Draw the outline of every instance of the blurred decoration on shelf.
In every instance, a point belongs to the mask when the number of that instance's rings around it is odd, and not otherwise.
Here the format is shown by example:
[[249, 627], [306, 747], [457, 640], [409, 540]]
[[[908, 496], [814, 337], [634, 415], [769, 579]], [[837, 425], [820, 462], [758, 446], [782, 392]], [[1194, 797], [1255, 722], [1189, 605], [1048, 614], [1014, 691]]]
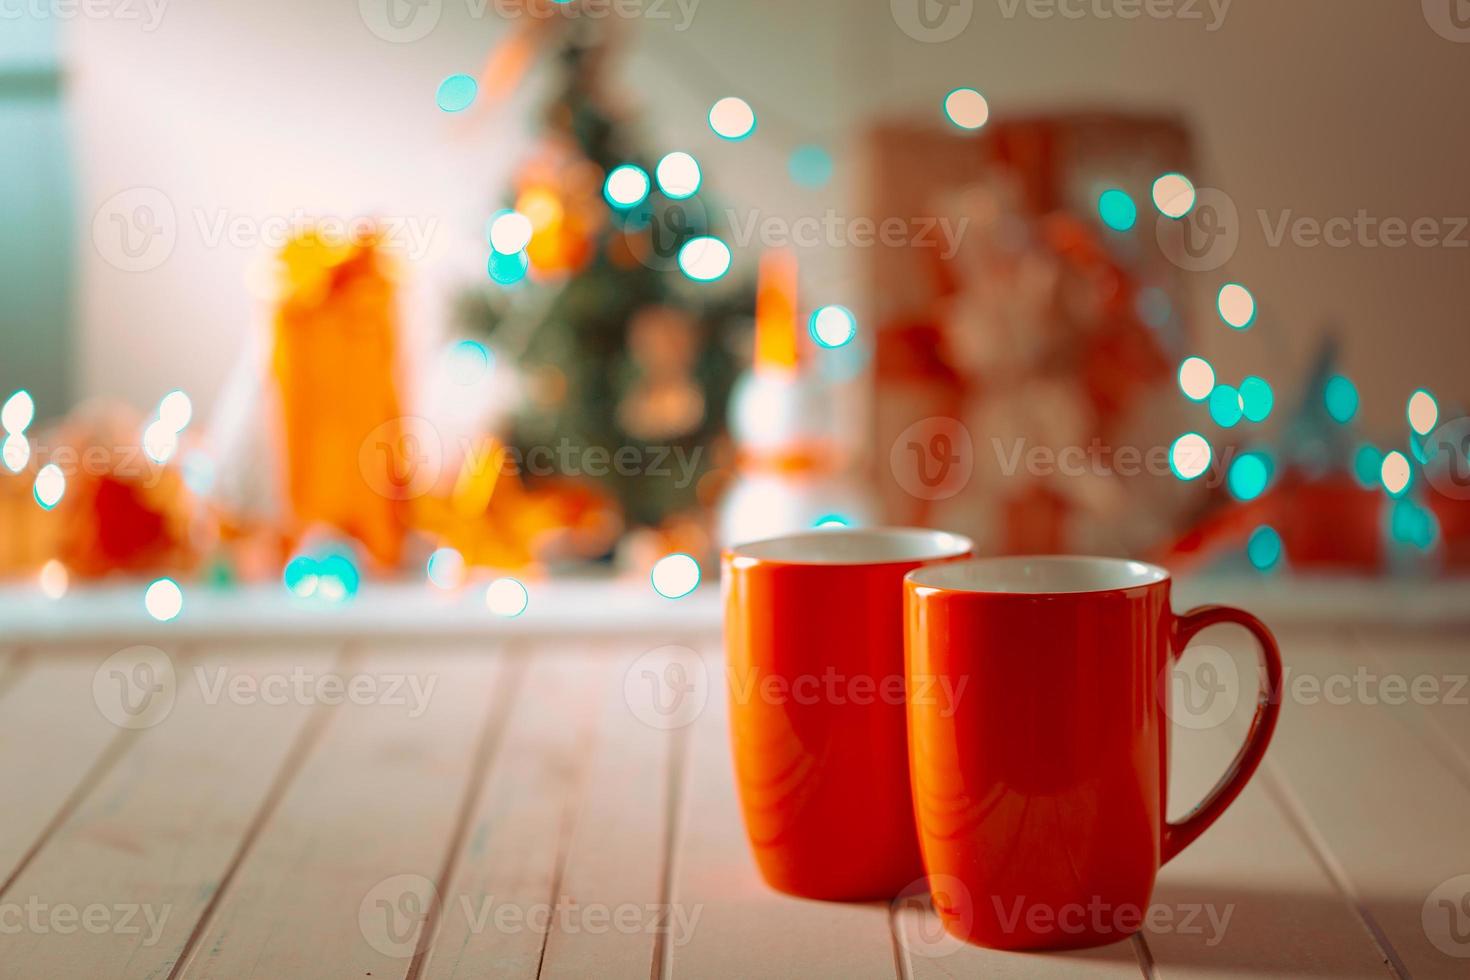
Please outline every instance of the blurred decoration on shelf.
[[758, 287], [753, 366], [736, 382], [730, 404], [731, 426], [736, 445], [735, 476], [719, 507], [719, 544], [727, 546], [837, 522], [849, 527], [873, 522], [869, 500], [847, 474], [848, 462], [838, 450], [828, 389], [803, 357], [799, 327], [798, 264], [793, 251], [771, 250], [762, 257]]
[[402, 556], [412, 485], [427, 464], [420, 434], [410, 430], [398, 396], [399, 342], [393, 278], [376, 236], [338, 243], [310, 231], [289, 242], [282, 252], [282, 292], [277, 307], [270, 369], [279, 399], [286, 527], [294, 541], [315, 525], [330, 527], [361, 543], [368, 557], [382, 569], [396, 568]]
[[[493, 107], [519, 82], [536, 56], [554, 58], [557, 72], [538, 147], [521, 166], [503, 209], [487, 225], [489, 275], [461, 303], [461, 321], [516, 375], [520, 396], [507, 424], [490, 427], [523, 462], [534, 452], [571, 453], [572, 467], [545, 475], [534, 467], [471, 479], [494, 484], [497, 498], [552, 493], [545, 507], [531, 507], [519, 532], [497, 545], [522, 554], [558, 527], [562, 544], [579, 554], [600, 543], [603, 555], [613, 554], [617, 527], [637, 535], [619, 562], [643, 552], [636, 540], [687, 539], [689, 525], [705, 525], [729, 455], [725, 409], [753, 312], [752, 288], [698, 283], [680, 271], [682, 246], [713, 231], [696, 162], [682, 154], [642, 153], [605, 75], [615, 49], [616, 18], [533, 17], [491, 53], [482, 90], [500, 94], [482, 101]], [[462, 550], [470, 561], [478, 529]], [[707, 529], [694, 544], [711, 547]]]
[[[1283, 430], [1279, 445], [1252, 447], [1248, 452], [1268, 461], [1268, 479], [1260, 492], [1245, 499], [1217, 493], [1197, 524], [1154, 556], [1177, 571], [1188, 572], [1214, 568], [1242, 571], [1249, 563], [1262, 571], [1286, 570], [1322, 574], [1371, 574], [1420, 575], [1470, 568], [1470, 501], [1447, 495], [1423, 477], [1424, 454], [1414, 451], [1421, 433], [1407, 431], [1403, 449], [1381, 448], [1364, 440], [1355, 423], [1359, 401], [1355, 385], [1338, 370], [1338, 347], [1329, 327], [1303, 387], [1302, 402]], [[1386, 483], [1384, 460], [1398, 452], [1408, 475], [1402, 486]], [[1279, 554], [1261, 562], [1264, 543], [1279, 546]], [[1259, 533], [1263, 527], [1273, 529], [1274, 542]]]
[[[1180, 273], [1155, 248], [1152, 222], [1107, 222], [1098, 207], [1104, 192], [1146, 202], [1159, 174], [1190, 170], [1190, 143], [1184, 128], [1169, 118], [1092, 114], [989, 121], [981, 131], [886, 124], [869, 141], [875, 219], [902, 219], [916, 230], [948, 221], [950, 235], [928, 234], [927, 244], [872, 249], [870, 306], [881, 319], [876, 348], [875, 462], [888, 520], [899, 523], [924, 523], [968, 534], [989, 553], [1140, 553], [1189, 525], [1197, 505], [1186, 487], [1148, 472], [1149, 447], [1167, 446], [1179, 433], [1184, 408], [1176, 405], [1171, 380], [1184, 346]], [[916, 493], [898, 466], [923, 466], [927, 431], [941, 423], [969, 433], [969, 478], [934, 493]], [[905, 439], [917, 447], [912, 459], [888, 450]], [[1062, 472], [1063, 451], [1072, 453], [1071, 472]]]
[[[54, 561], [71, 580], [93, 580], [116, 574], [188, 573], [196, 568], [218, 534], [213, 518], [188, 489], [178, 467], [152, 457], [144, 448], [144, 434], [151, 422], [127, 406], [97, 402], [83, 405], [36, 437], [36, 452], [20, 473], [0, 472], [0, 525], [6, 529], [0, 544], [0, 574], [35, 573]], [[51, 508], [38, 507], [36, 476], [49, 470], [65, 487]]]

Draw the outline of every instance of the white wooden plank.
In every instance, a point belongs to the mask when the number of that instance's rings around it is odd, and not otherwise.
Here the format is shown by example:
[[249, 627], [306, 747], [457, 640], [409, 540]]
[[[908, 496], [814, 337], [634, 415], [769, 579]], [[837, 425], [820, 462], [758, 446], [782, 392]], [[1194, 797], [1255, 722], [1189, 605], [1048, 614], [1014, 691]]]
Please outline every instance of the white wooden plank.
[[1143, 975], [1134, 940], [1124, 940], [1099, 948], [1038, 953], [1004, 952], [969, 945], [945, 933], [938, 917], [924, 899], [917, 897], [895, 906], [892, 923], [902, 975], [913, 980], [944, 980], [948, 978], [993, 977], [1003, 980], [1089, 980], [1093, 978], [1138, 978]]
[[32, 653], [0, 697], [0, 804], [0, 891], [48, 828], [61, 817], [89, 776], [107, 765], [127, 746], [128, 734], [104, 718], [94, 698], [93, 685], [97, 671], [113, 650], [91, 649], [50, 651], [44, 658]]
[[[17, 933], [0, 936], [0, 977], [161, 977], [168, 973], [225, 874], [311, 709], [303, 702], [268, 703], [246, 689], [234, 697], [213, 684], [247, 677], [257, 683], [301, 667], [319, 676], [332, 662], [330, 650], [300, 651], [288, 658], [262, 655], [259, 651], [220, 653], [178, 669], [176, 703], [154, 726], [139, 730], [132, 748], [106, 773], [9, 890], [4, 902], [36, 907], [43, 914]], [[49, 917], [87, 908], [94, 911], [98, 928], [58, 930]]]
[[457, 977], [536, 977], [550, 927], [559, 922], [573, 929], [586, 928], [586, 910], [555, 902], [570, 829], [588, 772], [588, 755], [599, 713], [595, 710], [610, 664], [607, 657], [560, 654], [542, 648], [532, 660], [489, 773], [475, 801], [462, 851], [457, 857], [450, 883], [443, 891], [442, 912], [422, 976], [435, 980]]
[[1470, 632], [1375, 628], [1353, 630], [1359, 643], [1373, 660], [1383, 681], [1378, 686], [1395, 700], [1403, 698], [1424, 709], [1417, 712], [1400, 712], [1397, 716], [1411, 726], [1432, 750], [1470, 786]]
[[1375, 659], [1346, 632], [1327, 637], [1289, 637], [1283, 647], [1296, 679], [1289, 681], [1279, 740], [1267, 763], [1282, 774], [1285, 795], [1300, 811], [1351, 894], [1383, 938], [1387, 952], [1399, 972], [1419, 978], [1464, 977], [1470, 952], [1470, 917], [1464, 912], [1470, 898], [1470, 869], [1470, 787], [1414, 734], [1412, 716], [1423, 709], [1411, 703], [1394, 704], [1384, 697], [1388, 689], [1370, 677], [1359, 683], [1360, 668], [1372, 673]]
[[591, 753], [586, 791], [567, 852], [560, 897], [579, 906], [609, 908], [625, 925], [596, 934], [584, 928], [573, 930], [554, 928], [549, 936], [540, 974], [541, 980], [578, 980], [587, 976], [649, 978], [661, 948], [655, 918], [670, 922], [664, 890], [671, 826], [672, 782], [676, 734], [639, 718], [625, 692], [625, 680], [637, 685], [642, 649], [618, 659], [612, 674], [603, 684], [601, 716], [595, 747]]
[[481, 652], [455, 655], [386, 650], [350, 667], [347, 687], [377, 693], [334, 706], [326, 730], [281, 803], [261, 831], [198, 938], [182, 971], [183, 976], [230, 978], [405, 976], [453, 832], [480, 742], [489, 725], [501, 660]]
[[694, 924], [686, 943], [670, 943], [668, 949], [673, 978], [740, 978], [758, 976], [787, 976], [849, 978], [893, 978], [896, 965], [887, 904], [817, 902], [790, 897], [772, 890], [760, 880], [741, 825], [728, 738], [723, 661], [711, 657], [706, 662], [708, 700], [688, 731], [687, 771], [673, 869], [672, 900]]
[[[1161, 870], [1153, 900], [1158, 925], [1146, 931], [1157, 977], [1197, 980], [1232, 980], [1310, 977], [1383, 978], [1392, 974], [1351, 905], [1314, 854], [1311, 841], [1278, 802], [1266, 772], [1259, 770], [1244, 792], [1213, 827]], [[1239, 628], [1225, 627], [1202, 634], [1198, 643], [1230, 656], [1237, 680], [1224, 694], [1234, 700], [1232, 715], [1174, 713], [1188, 723], [1173, 725], [1170, 800], [1171, 819], [1177, 819], [1200, 800], [1222, 776], [1241, 743], [1255, 705], [1257, 658], [1254, 642]], [[1199, 679], [1213, 660], [1193, 651], [1180, 664], [1186, 676]]]

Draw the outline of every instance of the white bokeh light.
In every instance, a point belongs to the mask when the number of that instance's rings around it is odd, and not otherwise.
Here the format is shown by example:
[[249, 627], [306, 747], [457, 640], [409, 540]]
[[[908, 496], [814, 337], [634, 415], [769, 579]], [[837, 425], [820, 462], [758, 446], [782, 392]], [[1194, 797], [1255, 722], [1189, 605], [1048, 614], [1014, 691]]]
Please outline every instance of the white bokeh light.
[[699, 586], [701, 578], [700, 566], [692, 556], [682, 553], [673, 553], [662, 558], [654, 565], [651, 575], [651, 580], [654, 590], [664, 598], [677, 599], [689, 595]]
[[31, 455], [31, 448], [28, 440], [23, 434], [13, 433], [6, 436], [0, 444], [0, 459], [8, 470], [13, 473], [19, 473], [29, 462]]
[[701, 236], [689, 240], [678, 252], [678, 262], [681, 269], [690, 279], [701, 282], [711, 282], [722, 278], [728, 271], [731, 265], [732, 257], [729, 247], [717, 238], [706, 236]]
[[829, 305], [818, 308], [811, 317], [810, 331], [814, 339], [822, 346], [828, 348], [836, 348], [844, 346], [855, 338], [857, 331], [856, 321], [851, 311], [841, 305]]
[[661, 159], [656, 168], [656, 179], [661, 190], [667, 197], [677, 200], [690, 197], [699, 190], [702, 178], [699, 165], [693, 156], [686, 152], [676, 151], [668, 154]]
[[1256, 303], [1249, 290], [1237, 283], [1229, 283], [1222, 287], [1218, 294], [1217, 307], [1222, 320], [1233, 328], [1238, 330], [1248, 328], [1253, 322], [1256, 315]]
[[1193, 208], [1197, 197], [1195, 187], [1189, 179], [1178, 173], [1168, 173], [1159, 177], [1152, 186], [1152, 199], [1159, 212], [1169, 218], [1178, 219], [1188, 214]]
[[1190, 356], [1181, 363], [1178, 376], [1180, 388], [1189, 399], [1197, 402], [1205, 400], [1214, 389], [1216, 380], [1214, 369], [1206, 359], [1196, 356]]
[[605, 184], [605, 195], [615, 207], [628, 208], [636, 206], [646, 198], [650, 189], [649, 176], [640, 167], [625, 164], [614, 169], [609, 175]]
[[1396, 496], [1402, 493], [1408, 487], [1411, 476], [1411, 469], [1407, 457], [1401, 452], [1395, 450], [1386, 454], [1381, 464], [1380, 471], [1381, 480], [1386, 490], [1391, 494]]
[[183, 390], [175, 390], [168, 393], [160, 402], [158, 414], [159, 421], [170, 430], [175, 433], [181, 432], [192, 421], [192, 403], [188, 395]]
[[492, 581], [486, 590], [485, 599], [487, 608], [496, 615], [506, 618], [513, 618], [519, 616], [528, 608], [529, 600], [528, 589], [519, 581], [508, 576]]
[[1413, 430], [1420, 435], [1427, 435], [1434, 429], [1439, 417], [1438, 405], [1430, 393], [1422, 389], [1417, 391], [1410, 397], [1407, 407], [1408, 419]]
[[708, 119], [711, 129], [723, 139], [735, 141], [745, 139], [754, 131], [756, 124], [755, 112], [746, 101], [738, 97], [730, 96], [718, 100], [711, 108]]
[[151, 583], [146, 590], [144, 599], [145, 609], [152, 618], [161, 622], [166, 622], [174, 619], [181, 613], [183, 605], [183, 594], [178, 584], [169, 578], [162, 578]]
[[33, 490], [36, 501], [46, 510], [52, 510], [60, 501], [65, 493], [67, 481], [61, 469], [54, 463], [45, 466], [38, 472], [34, 482]]
[[944, 103], [944, 110], [947, 117], [958, 127], [968, 130], [975, 130], [983, 127], [988, 120], [990, 112], [988, 103], [982, 94], [973, 88], [960, 88], [949, 92]]
[[54, 600], [62, 598], [69, 589], [69, 574], [65, 566], [59, 561], [55, 559], [50, 559], [42, 566], [38, 578], [39, 589], [46, 597]]
[[0, 409], [0, 425], [6, 433], [21, 434], [28, 428], [34, 418], [34, 401], [28, 391], [21, 389], [12, 394]]
[[161, 418], [146, 426], [142, 438], [142, 446], [149, 459], [156, 463], [162, 464], [171, 459], [178, 448], [179, 442], [178, 432]]
[[1186, 433], [1178, 438], [1171, 448], [1170, 458], [1173, 469], [1180, 478], [1186, 481], [1196, 479], [1208, 469], [1212, 456], [1212, 450], [1207, 440], [1199, 433]]
[[512, 255], [520, 251], [528, 245], [533, 234], [533, 226], [529, 218], [519, 212], [511, 211], [502, 214], [493, 221], [490, 230], [490, 242], [495, 251], [505, 255]]

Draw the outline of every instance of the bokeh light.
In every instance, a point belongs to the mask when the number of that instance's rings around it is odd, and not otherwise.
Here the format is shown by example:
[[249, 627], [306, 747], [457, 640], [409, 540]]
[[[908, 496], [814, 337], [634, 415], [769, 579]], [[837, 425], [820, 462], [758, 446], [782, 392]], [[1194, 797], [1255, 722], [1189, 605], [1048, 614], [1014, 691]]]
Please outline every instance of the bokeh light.
[[1440, 533], [1438, 520], [1432, 512], [1408, 498], [1394, 500], [1389, 517], [1389, 530], [1394, 540], [1425, 550], [1431, 549]]
[[508, 255], [519, 252], [528, 246], [533, 234], [532, 222], [528, 217], [516, 211], [502, 211], [492, 220], [489, 230], [490, 243], [495, 251]]
[[1380, 478], [1383, 486], [1392, 496], [1399, 496], [1406, 492], [1411, 483], [1412, 471], [1410, 462], [1402, 452], [1395, 450], [1386, 453], [1380, 466]]
[[730, 249], [719, 239], [709, 236], [699, 236], [688, 241], [681, 248], [678, 254], [678, 263], [681, 270], [689, 278], [698, 282], [711, 282], [722, 278], [729, 270], [732, 260]]
[[791, 179], [800, 186], [811, 188], [823, 188], [830, 182], [835, 168], [830, 154], [821, 146], [809, 144], [797, 147], [792, 153], [787, 166]]
[[1241, 330], [1249, 328], [1255, 320], [1257, 311], [1254, 297], [1247, 288], [1237, 283], [1228, 283], [1220, 289], [1217, 299], [1217, 309], [1222, 320], [1234, 329]]
[[493, 614], [505, 618], [514, 618], [525, 612], [529, 604], [528, 590], [520, 581], [509, 577], [502, 577], [491, 582], [486, 591], [485, 598], [486, 606]]
[[481, 342], [471, 339], [462, 339], [451, 344], [448, 353], [448, 371], [450, 378], [456, 385], [473, 385], [483, 380], [488, 373], [493, 362], [493, 356], [487, 347]]
[[851, 519], [839, 513], [831, 513], [820, 516], [814, 521], [812, 526], [817, 529], [842, 528], [847, 528], [853, 526]]
[[657, 165], [655, 173], [659, 188], [665, 196], [673, 200], [681, 200], [692, 196], [699, 190], [702, 180], [701, 168], [695, 158], [687, 152], [675, 151], [664, 156]]
[[12, 433], [5, 436], [4, 440], [0, 442], [0, 460], [11, 473], [19, 473], [29, 462], [31, 455], [31, 449], [29, 441], [22, 433]]
[[1211, 364], [1204, 358], [1197, 356], [1190, 356], [1181, 363], [1178, 374], [1178, 379], [1181, 390], [1191, 401], [1200, 402], [1209, 397], [1215, 386], [1216, 374]]
[[446, 112], [458, 112], [468, 108], [475, 100], [478, 88], [477, 82], [472, 76], [464, 74], [455, 74], [444, 79], [440, 84], [437, 91], [436, 100], [440, 109]]
[[1324, 401], [1326, 409], [1332, 419], [1339, 423], [1346, 424], [1355, 417], [1359, 406], [1359, 396], [1355, 384], [1345, 376], [1335, 375], [1328, 380], [1324, 389]]
[[1172, 444], [1169, 457], [1171, 470], [1179, 479], [1187, 482], [1196, 479], [1207, 471], [1212, 458], [1212, 450], [1207, 440], [1200, 433], [1190, 432], [1182, 435]]
[[463, 585], [466, 577], [466, 564], [462, 554], [452, 547], [442, 547], [435, 550], [430, 556], [427, 563], [427, 578], [435, 586], [444, 590], [454, 590]]
[[721, 138], [732, 141], [744, 140], [752, 134], [756, 127], [756, 116], [750, 105], [741, 98], [730, 96], [721, 99], [714, 103], [708, 117], [710, 128]]
[[1253, 566], [1262, 571], [1267, 571], [1279, 564], [1283, 555], [1284, 547], [1279, 533], [1270, 525], [1263, 525], [1256, 528], [1249, 537], [1247, 545], [1247, 555]]
[[193, 411], [192, 403], [187, 393], [180, 389], [175, 389], [164, 396], [159, 403], [158, 418], [163, 425], [176, 434], [181, 432], [191, 423]]
[[948, 93], [944, 101], [944, 114], [952, 124], [963, 130], [973, 131], [983, 127], [988, 120], [990, 112], [988, 102], [980, 92], [972, 88], [958, 88]]
[[162, 420], [158, 419], [150, 423], [145, 429], [142, 435], [142, 447], [149, 459], [156, 463], [163, 464], [173, 457], [179, 446], [179, 434]]
[[67, 569], [59, 560], [49, 559], [42, 567], [38, 576], [38, 584], [41, 591], [47, 598], [54, 600], [64, 597], [69, 587], [69, 574]]
[[11, 434], [23, 434], [34, 419], [35, 408], [33, 398], [27, 390], [21, 389], [13, 393], [0, 408], [0, 428]]
[[170, 578], [161, 578], [150, 584], [145, 592], [144, 601], [145, 609], [152, 618], [161, 622], [171, 621], [179, 616], [183, 607], [183, 593], [178, 584]]
[[1214, 422], [1224, 428], [1230, 428], [1236, 425], [1244, 415], [1241, 394], [1234, 386], [1220, 384], [1213, 389], [1209, 397], [1209, 411]]
[[1100, 218], [1107, 227], [1120, 232], [1128, 231], [1135, 226], [1137, 218], [1137, 207], [1130, 196], [1121, 190], [1115, 188], [1104, 191], [1099, 197], [1098, 206]]
[[498, 284], [508, 286], [520, 282], [527, 274], [529, 267], [529, 259], [525, 251], [508, 254], [492, 251], [487, 267], [489, 277]]
[[1374, 445], [1365, 443], [1359, 447], [1355, 454], [1353, 467], [1355, 479], [1362, 488], [1370, 488], [1378, 486], [1381, 479], [1381, 470], [1384, 453]]
[[1227, 476], [1227, 485], [1231, 494], [1241, 501], [1250, 501], [1260, 496], [1266, 489], [1270, 476], [1270, 468], [1264, 458], [1258, 453], [1246, 453], [1237, 457], [1231, 466]]
[[625, 210], [638, 206], [647, 198], [651, 188], [649, 175], [640, 167], [632, 164], [624, 164], [614, 168], [608, 175], [604, 185], [604, 197], [614, 207]]
[[1434, 429], [1439, 417], [1439, 410], [1437, 402], [1431, 393], [1425, 389], [1417, 389], [1407, 402], [1407, 417], [1413, 431], [1419, 435], [1427, 435]]
[[696, 560], [690, 555], [683, 553], [673, 553], [658, 560], [652, 569], [651, 582], [655, 591], [664, 598], [677, 599], [689, 595], [699, 586], [701, 578], [701, 570]]
[[809, 331], [814, 340], [823, 347], [831, 349], [844, 346], [855, 338], [857, 331], [855, 316], [845, 307], [838, 305], [826, 305], [815, 310], [810, 318]]
[[1274, 406], [1274, 393], [1268, 382], [1256, 376], [1248, 376], [1240, 383], [1239, 392], [1244, 416], [1249, 422], [1258, 423], [1265, 421], [1269, 416]]
[[64, 473], [56, 464], [52, 463], [45, 466], [38, 472], [33, 485], [33, 492], [36, 502], [44, 509], [49, 511], [59, 503], [65, 494], [67, 482]]
[[1181, 219], [1193, 209], [1197, 197], [1195, 187], [1189, 179], [1179, 173], [1166, 173], [1155, 180], [1152, 189], [1152, 199], [1158, 211], [1165, 216], [1174, 219]]

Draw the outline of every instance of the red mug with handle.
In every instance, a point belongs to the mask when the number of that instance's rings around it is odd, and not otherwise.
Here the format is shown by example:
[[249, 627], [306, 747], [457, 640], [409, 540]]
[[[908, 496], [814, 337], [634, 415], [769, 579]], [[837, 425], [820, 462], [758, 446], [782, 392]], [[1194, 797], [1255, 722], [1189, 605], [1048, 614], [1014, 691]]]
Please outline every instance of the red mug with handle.
[[746, 544], [725, 551], [723, 565], [728, 690], [735, 773], [746, 830], [761, 874], [771, 887], [804, 897], [838, 900], [890, 899], [922, 875], [908, 779], [903, 636], [903, 576], [924, 564], [969, 556], [972, 542], [957, 535], [922, 529], [820, 530]]
[[[1170, 607], [1170, 575], [1161, 567], [1128, 560], [1079, 557], [1018, 557], [959, 562], [916, 570], [905, 578], [906, 672], [911, 693], [940, 681], [956, 694], [951, 704], [911, 696], [908, 708], [911, 781], [922, 854], [935, 907], [949, 932], [971, 942], [998, 949], [1055, 949], [1102, 945], [1125, 937], [1143, 926], [1157, 870], [1207, 829], [1241, 792], [1263, 757], [1278, 718], [1281, 668], [1277, 643], [1262, 622], [1242, 610], [1208, 605], [1177, 616]], [[1191, 637], [1207, 626], [1228, 622], [1244, 626], [1260, 644], [1261, 693], [1250, 730], [1236, 758], [1206, 798], [1178, 824], [1167, 821], [1170, 672]]]

